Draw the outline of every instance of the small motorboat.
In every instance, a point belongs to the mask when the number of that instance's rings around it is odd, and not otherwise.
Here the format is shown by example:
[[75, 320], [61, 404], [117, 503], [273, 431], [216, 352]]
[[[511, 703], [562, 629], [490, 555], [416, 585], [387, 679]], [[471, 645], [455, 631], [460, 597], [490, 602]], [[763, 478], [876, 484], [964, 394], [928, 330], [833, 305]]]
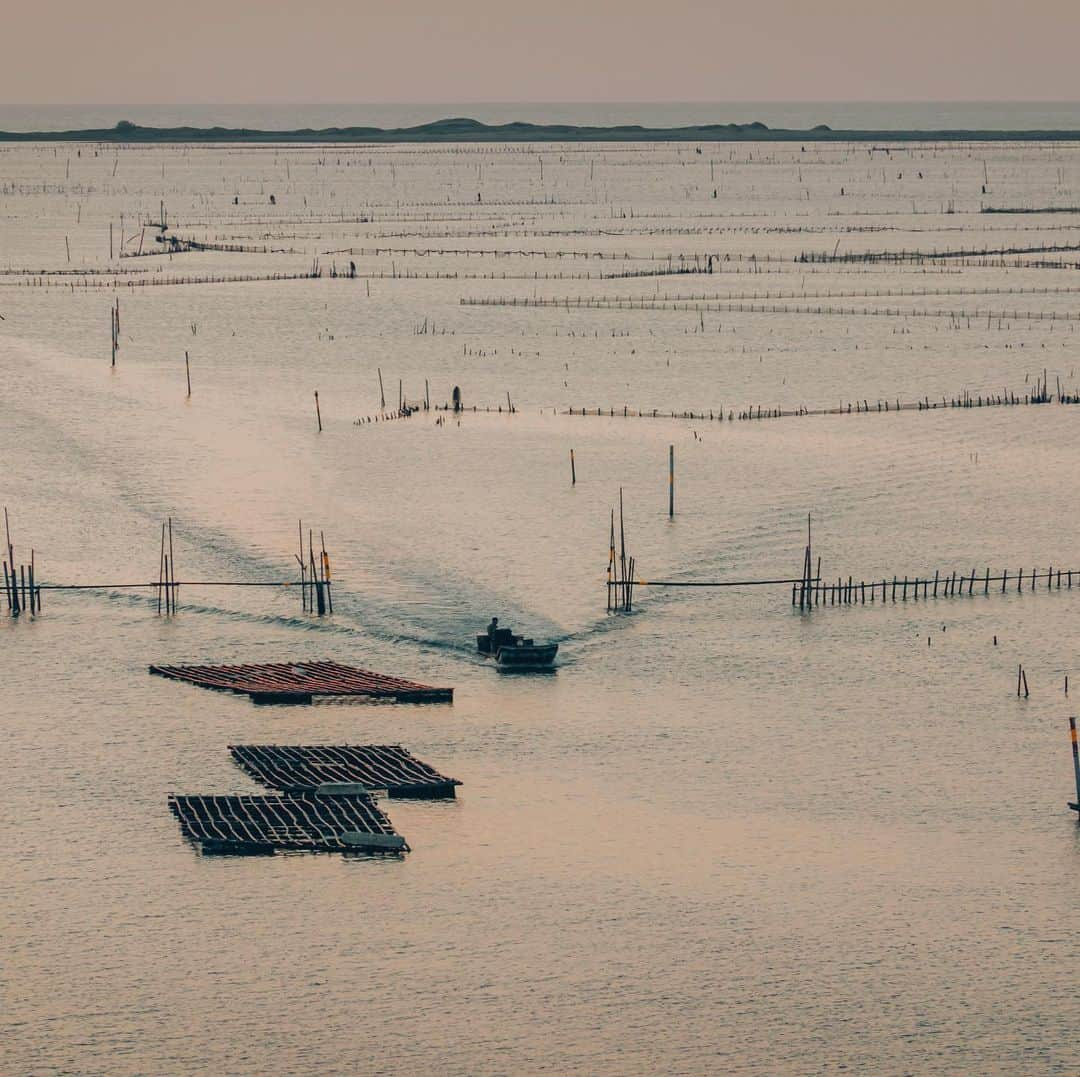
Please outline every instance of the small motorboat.
[[510, 629], [495, 629], [494, 631], [477, 636], [477, 647], [480, 654], [494, 658], [499, 668], [508, 670], [551, 669], [558, 650], [558, 643], [547, 643], [537, 644], [531, 639], [516, 635]]

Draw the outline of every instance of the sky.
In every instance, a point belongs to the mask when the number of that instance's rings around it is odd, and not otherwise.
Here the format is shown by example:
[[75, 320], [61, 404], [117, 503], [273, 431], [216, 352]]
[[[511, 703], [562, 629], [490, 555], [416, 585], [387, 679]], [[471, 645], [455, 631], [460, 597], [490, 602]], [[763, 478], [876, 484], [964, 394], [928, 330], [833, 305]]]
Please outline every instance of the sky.
[[1080, 101], [1076, 44], [1080, 37], [1080, 4], [1073, 0], [861, 0], [716, 0], [712, 3], [683, 0], [397, 0], [307, 0], [288, 4], [270, 0], [192, 0], [174, 5], [148, 0], [43, 0], [7, 5], [0, 43], [0, 103], [147, 103], [651, 101]]

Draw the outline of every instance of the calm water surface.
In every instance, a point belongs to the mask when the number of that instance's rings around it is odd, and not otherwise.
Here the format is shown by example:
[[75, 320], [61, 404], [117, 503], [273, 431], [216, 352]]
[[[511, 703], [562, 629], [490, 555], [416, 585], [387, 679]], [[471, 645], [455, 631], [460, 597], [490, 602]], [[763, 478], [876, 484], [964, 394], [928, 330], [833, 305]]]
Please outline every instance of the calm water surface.
[[[610, 510], [624, 489], [628, 545], [643, 579], [777, 578], [799, 573], [807, 512], [827, 578], [1080, 567], [1075, 490], [1078, 408], [1051, 406], [725, 421], [566, 416], [567, 407], [710, 412], [1030, 392], [1037, 376], [1077, 389], [1077, 254], [1059, 250], [918, 263], [796, 264], [797, 254], [1080, 246], [1080, 214], [981, 215], [979, 206], [1080, 207], [1080, 150], [1071, 146], [918, 146], [887, 154], [842, 146], [362, 148], [79, 147], [0, 146], [0, 458], [17, 555], [33, 549], [43, 580], [111, 583], [154, 578], [161, 521], [171, 515], [183, 578], [291, 578], [297, 518], [325, 532], [337, 579], [334, 617], [306, 618], [293, 591], [182, 590], [179, 616], [161, 620], [150, 591], [47, 594], [41, 618], [0, 619], [0, 690], [7, 779], [0, 785], [1, 1067], [8, 1073], [360, 1073], [1077, 1072], [1075, 891], [1080, 860], [1062, 686], [1075, 661], [1080, 588], [794, 612], [786, 589], [641, 591], [633, 617], [606, 615], [603, 584]], [[228, 759], [229, 743], [401, 743], [464, 783], [455, 802], [385, 805], [414, 851], [394, 862], [321, 857], [203, 859], [180, 838], [165, 795], [256, 790]], [[457, 688], [453, 707], [341, 705], [270, 709], [147, 676], [150, 663], [331, 658]], [[493, 616], [563, 644], [554, 676], [501, 678], [472, 655], [471, 637]], [[456, 384], [480, 411], [437, 426], [435, 413], [355, 426], [380, 411], [379, 370], [389, 399], [446, 401]], [[150, 250], [162, 201], [177, 236], [269, 250], [111, 259], [108, 252]], [[358, 278], [212, 283], [208, 277], [305, 272], [316, 258]], [[119, 364], [109, 368], [109, 306], [120, 298]], [[668, 445], [677, 459], [676, 519], [667, 519]], [[713, 274], [671, 271], [713, 254]], [[1032, 695], [1015, 698], [1017, 663], [1024, 663]], [[782, 310], [740, 312], [751, 295]], [[503, 296], [518, 306], [462, 305]]]

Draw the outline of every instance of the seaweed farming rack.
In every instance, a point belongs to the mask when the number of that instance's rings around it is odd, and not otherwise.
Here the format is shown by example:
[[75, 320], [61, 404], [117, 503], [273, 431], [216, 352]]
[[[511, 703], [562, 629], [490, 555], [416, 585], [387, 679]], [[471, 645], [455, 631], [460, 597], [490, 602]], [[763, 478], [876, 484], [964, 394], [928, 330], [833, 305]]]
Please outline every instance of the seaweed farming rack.
[[434, 687], [329, 661], [232, 665], [151, 665], [149, 673], [203, 687], [246, 694], [256, 703], [311, 704], [316, 697], [365, 697], [370, 699], [420, 703], [453, 702], [453, 688]]
[[272, 855], [277, 851], [399, 855], [410, 848], [374, 799], [374, 790], [385, 790], [389, 796], [426, 799], [453, 798], [458, 781], [444, 776], [400, 746], [360, 745], [308, 745], [304, 746], [238, 745], [229, 747], [235, 763], [250, 776], [278, 792], [267, 795], [168, 795], [169, 808], [179, 822], [182, 834], [205, 854]]
[[289, 793], [340, 793], [385, 791], [390, 798], [417, 798], [421, 799], [454, 798], [459, 781], [441, 774], [401, 746], [379, 745], [232, 745], [229, 749], [235, 763], [256, 780], [268, 787]]
[[200, 845], [203, 852], [266, 855], [278, 850], [318, 852], [403, 853], [409, 847], [371, 797], [364, 792], [344, 796], [322, 795], [169, 795], [169, 806], [187, 839]]

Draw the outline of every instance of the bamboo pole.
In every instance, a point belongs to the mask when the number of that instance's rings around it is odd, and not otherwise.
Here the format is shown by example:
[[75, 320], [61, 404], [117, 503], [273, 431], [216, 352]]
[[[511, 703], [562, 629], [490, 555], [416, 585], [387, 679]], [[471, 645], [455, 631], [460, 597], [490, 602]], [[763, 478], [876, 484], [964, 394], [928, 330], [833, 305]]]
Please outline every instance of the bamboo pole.
[[163, 592], [165, 577], [165, 525], [163, 522], [161, 534], [161, 542], [159, 558], [159, 572], [157, 594], [157, 612], [160, 616], [162, 609]]
[[[1078, 749], [1076, 722], [1075, 716], [1070, 716], [1069, 720], [1071, 745], [1077, 801], [1068, 803], [1070, 808], [1080, 813], [1080, 749]], [[1080, 821], [1080, 814], [1077, 819]]]
[[333, 607], [331, 591], [331, 570], [329, 557], [325, 545], [325, 540], [324, 533], [320, 530], [322, 572], [328, 612], [333, 614]]
[[674, 515], [674, 448], [673, 444], [669, 446], [669, 519], [673, 519]]
[[174, 615], [176, 611], [176, 595], [175, 590], [172, 585], [175, 578], [175, 560], [173, 548], [173, 533], [171, 516], [168, 519], [168, 542], [169, 556], [166, 564], [168, 580], [170, 587], [168, 595], [170, 602], [167, 603], [167, 613], [171, 604], [171, 611]]
[[619, 518], [620, 540], [620, 574], [623, 588], [625, 588], [626, 574], [626, 559], [623, 496], [623, 490], [620, 486], [619, 497]]

